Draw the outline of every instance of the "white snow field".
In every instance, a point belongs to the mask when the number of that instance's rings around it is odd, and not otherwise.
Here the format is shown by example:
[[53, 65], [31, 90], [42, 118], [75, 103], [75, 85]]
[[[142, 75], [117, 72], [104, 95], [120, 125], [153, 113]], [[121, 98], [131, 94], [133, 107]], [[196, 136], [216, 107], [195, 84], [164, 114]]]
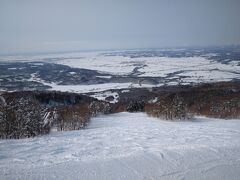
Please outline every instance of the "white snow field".
[[102, 180], [113, 179], [119, 180], [134, 179], [138, 180], [145, 179], [201, 179], [218, 180], [225, 179], [232, 180], [239, 179], [240, 175], [240, 120], [221, 120], [199, 117], [190, 122], [169, 122], [150, 117], [143, 113], [119, 113], [110, 115], [103, 115], [93, 118], [86, 129], [77, 131], [61, 132], [52, 132], [51, 134], [35, 138], [16, 140], [0, 140], [0, 180], [11, 179], [53, 179], [62, 180], [71, 179]]
[[205, 57], [183, 57], [179, 58], [163, 57], [144, 57], [134, 58], [119, 56], [107, 56], [95, 53], [91, 53], [85, 54], [81, 53], [81, 58], [70, 58], [74, 54], [69, 55], [65, 54], [64, 59], [54, 61], [55, 63], [60, 64], [66, 65], [71, 67], [88, 69], [95, 70], [101, 72], [113, 74], [118, 75], [130, 75], [136, 67], [141, 74], [137, 76], [144, 77], [166, 77], [170, 73], [175, 73], [177, 74], [170, 78], [177, 78], [180, 76], [185, 76], [187, 77], [182, 79], [183, 83], [188, 83], [195, 82], [193, 83], [206, 82], [229, 81], [235, 78], [240, 79], [240, 67], [235, 64], [222, 64], [222, 63], [210, 60]]
[[[226, 64], [208, 59], [207, 56], [214, 56], [214, 54], [205, 55], [205, 57], [201, 56], [185, 57], [174, 58], [172, 57], [141, 57], [133, 58], [125, 56], [115, 55], [117, 56], [108, 56], [104, 50], [99, 52], [86, 52], [66, 53], [32, 56], [11, 56], [1, 57], [0, 61], [17, 61], [32, 62], [36, 61], [45, 62], [51, 62], [56, 64], [60, 64], [76, 68], [95, 70], [101, 73], [106, 73], [110, 75], [103, 77], [110, 79], [112, 75], [116, 75], [127, 76], [132, 75], [143, 78], [146, 77], [157, 77], [162, 78], [165, 80], [172, 80], [170, 81], [166, 81], [166, 85], [177, 85], [179, 81], [183, 84], [199, 83], [206, 82], [230, 81], [234, 79], [240, 79], [240, 72], [239, 59], [233, 60], [230, 64]], [[152, 87], [160, 86], [164, 85], [164, 82], [157, 84], [144, 84], [140, 85], [136, 83], [129, 82], [121, 83], [111, 83], [87, 85], [60, 85], [56, 83], [45, 83], [40, 79], [29, 79], [32, 81], [40, 82], [44, 84], [53, 87], [49, 90], [66, 91], [80, 93], [87, 92], [102, 91], [111, 89], [128, 88], [134, 87], [136, 88], [147, 87], [151, 86]], [[137, 68], [137, 73], [135, 72]]]
[[[68, 91], [79, 93], [103, 91], [111, 89], [133, 88], [154, 87], [164, 86], [164, 84], [169, 85], [178, 85], [180, 80], [182, 85], [185, 85], [193, 83], [204, 83], [209, 82], [230, 81], [234, 79], [240, 79], [240, 66], [233, 64], [225, 64], [207, 59], [206, 57], [182, 57], [178, 58], [166, 57], [145, 57], [133, 58], [121, 56], [107, 56], [96, 53], [89, 53], [75, 54], [75, 56], [79, 56], [82, 58], [74, 58], [73, 54], [69, 55], [65, 54], [63, 59], [52, 61], [55, 63], [69, 66], [75, 68], [81, 68], [93, 70], [103, 73], [108, 73], [112, 75], [117, 75], [128, 76], [134, 74], [134, 75], [142, 78], [147, 77], [157, 77], [162, 78], [165, 80], [172, 80], [166, 83], [162, 82], [158, 84], [145, 84], [144, 82], [140, 85], [136, 83], [129, 82], [125, 83], [111, 83], [87, 85], [69, 85], [47, 84], [53, 88], [49, 90]], [[134, 73], [134, 69], [137, 69], [138, 73]]]

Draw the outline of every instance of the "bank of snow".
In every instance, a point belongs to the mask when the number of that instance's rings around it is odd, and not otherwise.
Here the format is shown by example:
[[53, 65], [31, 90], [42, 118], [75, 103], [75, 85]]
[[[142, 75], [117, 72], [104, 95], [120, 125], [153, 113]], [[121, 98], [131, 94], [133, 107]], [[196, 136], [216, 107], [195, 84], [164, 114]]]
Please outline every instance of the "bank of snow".
[[92, 119], [90, 124], [86, 129], [78, 131], [60, 132], [53, 132], [52, 134], [31, 139], [15, 140], [0, 140], [0, 179], [105, 179], [208, 179], [237, 179], [240, 175], [240, 120], [216, 120], [205, 118], [197, 118], [192, 122], [168, 122], [149, 117], [143, 113], [119, 113], [106, 116], [100, 116]]

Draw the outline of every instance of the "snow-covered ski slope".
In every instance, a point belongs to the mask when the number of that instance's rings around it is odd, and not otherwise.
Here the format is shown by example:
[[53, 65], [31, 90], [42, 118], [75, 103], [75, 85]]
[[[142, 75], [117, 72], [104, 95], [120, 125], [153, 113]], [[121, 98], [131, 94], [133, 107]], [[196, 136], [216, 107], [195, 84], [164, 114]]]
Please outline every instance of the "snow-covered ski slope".
[[15, 140], [0, 140], [0, 180], [11, 179], [84, 179], [123, 179], [135, 179], [139, 180], [144, 179], [207, 179], [212, 180], [229, 179], [239, 179], [240, 175], [240, 120], [219, 120], [201, 117], [196, 118], [190, 122], [169, 122], [150, 117], [143, 113], [119, 113], [110, 115], [103, 115], [92, 119], [88, 127], [84, 130], [64, 132], [54, 132], [45, 136], [27, 139]]

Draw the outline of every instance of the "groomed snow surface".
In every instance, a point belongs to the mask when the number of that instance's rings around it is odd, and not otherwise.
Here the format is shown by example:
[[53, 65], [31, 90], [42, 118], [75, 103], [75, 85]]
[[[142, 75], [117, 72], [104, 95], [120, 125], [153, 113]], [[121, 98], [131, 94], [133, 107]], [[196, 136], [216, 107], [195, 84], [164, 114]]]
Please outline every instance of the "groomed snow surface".
[[88, 127], [84, 130], [64, 132], [52, 132], [51, 134], [35, 138], [16, 140], [0, 140], [0, 179], [59, 179], [105, 179], [138, 179], [217, 179], [239, 179], [240, 175], [240, 120], [219, 120], [199, 117], [190, 122], [169, 122], [150, 117], [143, 113], [119, 113], [110, 115], [103, 115], [92, 119]]

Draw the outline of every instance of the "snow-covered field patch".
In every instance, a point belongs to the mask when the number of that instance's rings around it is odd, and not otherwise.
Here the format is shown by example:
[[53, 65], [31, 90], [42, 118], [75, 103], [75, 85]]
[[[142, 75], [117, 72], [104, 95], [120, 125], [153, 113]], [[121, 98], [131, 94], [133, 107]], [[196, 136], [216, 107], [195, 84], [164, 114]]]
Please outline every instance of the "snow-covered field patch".
[[[97, 100], [101, 100], [106, 101], [112, 103], [117, 103], [118, 101], [119, 96], [117, 92], [107, 91], [103, 91], [105, 92], [97, 92], [92, 95], [89, 96], [99, 99]], [[108, 98], [111, 97], [109, 100], [105, 98]]]
[[106, 116], [105, 114], [92, 119], [88, 127], [84, 130], [64, 132], [55, 132], [45, 136], [27, 139], [15, 140], [0, 140], [0, 179], [105, 179], [212, 179], [238, 179], [240, 175], [240, 120], [219, 120], [200, 117], [191, 122], [169, 122], [150, 117], [143, 113], [119, 113]]
[[166, 77], [170, 74], [174, 74], [175, 73], [174, 77], [178, 77], [182, 75], [190, 75], [191, 81], [192, 82], [196, 82], [196, 79], [201, 79], [201, 82], [205, 82], [211, 79], [218, 81], [223, 80], [230, 80], [234, 78], [240, 78], [240, 67], [235, 64], [222, 64], [222, 63], [210, 60], [204, 57], [181, 57], [177, 58], [165, 57], [144, 57], [134, 58], [119, 56], [108, 56], [92, 54], [88, 54], [88, 56], [78, 59], [71, 58], [55, 61], [55, 63], [66, 65], [71, 67], [88, 69], [95, 70], [101, 72], [113, 74], [118, 75], [130, 75], [136, 67], [140, 74], [137, 76], [144, 77]]
[[138, 85], [140, 84], [126, 83], [108, 83], [100, 84], [82, 85], [60, 85], [53, 83], [45, 83], [43, 84], [48, 85], [52, 87], [52, 88], [48, 90], [50, 90], [54, 91], [69, 92], [81, 93], [96, 92], [104, 91], [112, 89], [116, 89], [131, 88], [137, 88], [142, 87], [140, 88], [147, 87], [153, 87], [150, 85], [145, 84], [142, 86]]

